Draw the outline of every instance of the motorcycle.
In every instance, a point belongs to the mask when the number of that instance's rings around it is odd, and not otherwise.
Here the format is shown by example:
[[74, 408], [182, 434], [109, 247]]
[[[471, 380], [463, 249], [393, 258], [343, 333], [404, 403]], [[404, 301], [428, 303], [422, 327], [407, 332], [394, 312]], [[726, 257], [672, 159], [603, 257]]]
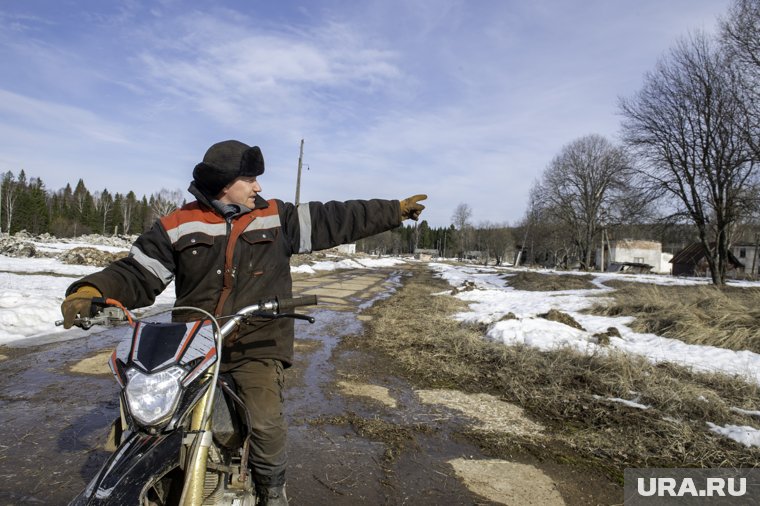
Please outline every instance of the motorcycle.
[[[95, 325], [112, 326], [129, 322], [128, 334], [109, 358], [109, 366], [120, 387], [120, 417], [113, 424], [109, 438], [115, 450], [83, 491], [69, 504], [74, 506], [109, 505], [161, 506], [166, 505], [199, 506], [203, 505], [252, 506], [256, 503], [255, 488], [247, 466], [250, 443], [250, 415], [236, 392], [232, 378], [218, 373], [223, 341], [245, 321], [282, 318], [302, 319], [314, 324], [314, 317], [289, 312], [297, 307], [317, 304], [316, 295], [294, 298], [270, 298], [243, 308], [232, 316], [215, 318], [203, 309], [191, 307], [175, 307], [162, 312], [186, 310], [204, 315], [206, 319], [184, 323], [158, 323], [135, 319], [119, 302], [112, 299], [93, 299], [94, 315], [76, 318], [74, 325], [87, 330]], [[220, 326], [218, 319], [229, 319]]]

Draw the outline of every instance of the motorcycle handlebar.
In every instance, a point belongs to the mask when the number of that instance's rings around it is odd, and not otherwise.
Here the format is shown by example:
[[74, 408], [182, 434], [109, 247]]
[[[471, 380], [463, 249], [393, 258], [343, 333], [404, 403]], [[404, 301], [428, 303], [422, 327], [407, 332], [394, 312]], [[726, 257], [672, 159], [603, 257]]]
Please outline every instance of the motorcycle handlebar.
[[[74, 326], [82, 328], [86, 330], [95, 325], [112, 325], [121, 321], [128, 320], [132, 325], [132, 319], [123, 306], [119, 302], [112, 299], [98, 298], [93, 298], [92, 303], [93, 309], [96, 309], [91, 316], [81, 316], [73, 322]], [[307, 295], [299, 297], [271, 299], [269, 302], [257, 304], [246, 309], [250, 309], [265, 310], [268, 305], [270, 310], [275, 310], [280, 313], [286, 313], [297, 307], [303, 306], [316, 305], [318, 301], [317, 295]], [[238, 313], [234, 319], [236, 322], [244, 314]], [[55, 322], [56, 327], [63, 324], [63, 319]]]
[[278, 298], [278, 308], [280, 312], [286, 312], [291, 310], [297, 307], [303, 306], [316, 305], [318, 301], [317, 295], [306, 295], [301, 297], [289, 298]]

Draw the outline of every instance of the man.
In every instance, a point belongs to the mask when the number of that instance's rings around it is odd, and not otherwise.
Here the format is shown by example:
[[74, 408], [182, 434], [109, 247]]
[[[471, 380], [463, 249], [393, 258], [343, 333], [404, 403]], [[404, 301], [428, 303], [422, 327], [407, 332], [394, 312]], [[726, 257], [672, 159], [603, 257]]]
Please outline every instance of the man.
[[[418, 203], [427, 197], [419, 194], [404, 200], [362, 200], [294, 205], [277, 200], [265, 200], [259, 194], [261, 187], [257, 179], [264, 171], [264, 160], [260, 148], [229, 139], [211, 146], [194, 170], [189, 190], [197, 200], [156, 221], [151, 229], [137, 238], [127, 258], [115, 262], [100, 272], [85, 277], [70, 286], [62, 306], [65, 328], [70, 328], [77, 314], [89, 314], [92, 297], [116, 298], [129, 308], [149, 306], [173, 279], [177, 306], [196, 306], [219, 316], [230, 314], [265, 297], [290, 297], [292, 293], [289, 258], [293, 254], [329, 248], [395, 228], [405, 219], [417, 220], [424, 206]], [[224, 346], [221, 370], [232, 374], [240, 394], [252, 416], [252, 446], [250, 460], [260, 504], [285, 505], [286, 426], [282, 410], [282, 390], [284, 370], [292, 364], [294, 327], [292, 319], [281, 319], [263, 324], [245, 324]], [[194, 315], [174, 315], [175, 319], [190, 319]]]

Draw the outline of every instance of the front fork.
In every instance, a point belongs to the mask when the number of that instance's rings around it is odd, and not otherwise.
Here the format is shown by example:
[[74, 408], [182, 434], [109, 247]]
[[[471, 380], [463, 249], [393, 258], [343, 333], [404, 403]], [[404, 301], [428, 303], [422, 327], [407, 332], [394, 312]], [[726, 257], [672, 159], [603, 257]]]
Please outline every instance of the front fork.
[[209, 449], [212, 442], [211, 416], [202, 428], [204, 416], [208, 403], [213, 402], [214, 388], [208, 388], [193, 410], [189, 434], [193, 435], [188, 454], [188, 460], [186, 464], [185, 481], [182, 494], [183, 498], [182, 506], [201, 506], [204, 499], [204, 487]]

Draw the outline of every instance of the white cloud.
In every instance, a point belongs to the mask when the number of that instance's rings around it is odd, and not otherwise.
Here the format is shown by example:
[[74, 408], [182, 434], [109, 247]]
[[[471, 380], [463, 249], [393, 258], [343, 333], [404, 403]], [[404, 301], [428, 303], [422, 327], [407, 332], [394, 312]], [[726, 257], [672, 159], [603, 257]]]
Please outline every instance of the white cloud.
[[[597, 133], [614, 138], [618, 126], [616, 99], [637, 89], [642, 75], [675, 38], [690, 27], [703, 26], [724, 10], [729, 0], [621, 3], [603, 0], [514, 2], [414, 1], [389, 0], [351, 3], [324, 0], [294, 9], [284, 3], [244, 4], [226, 0], [213, 4], [167, 0], [157, 3], [130, 1], [115, 7], [107, 3], [59, 19], [50, 6], [0, 16], [0, 26], [23, 19], [25, 30], [0, 36], [0, 58], [9, 71], [0, 77], [0, 160], [37, 168], [52, 162], [55, 168], [33, 174], [74, 181], [91, 171], [104, 182], [117, 178], [140, 193], [155, 192], [156, 186], [185, 187], [192, 167], [209, 144], [229, 137], [261, 145], [269, 168], [262, 181], [266, 196], [292, 198], [299, 139], [306, 138], [306, 161], [313, 169], [304, 175], [303, 197], [323, 200], [359, 197], [401, 197], [423, 191], [431, 195], [425, 215], [434, 225], [445, 226], [458, 202], [471, 203], [475, 221], [515, 221], [522, 216], [530, 185], [564, 144], [582, 135]], [[55, 147], [54, 155], [40, 151], [40, 142]], [[109, 163], [98, 171], [98, 160], [110, 157]]]
[[330, 106], [313, 100], [313, 95], [323, 89], [332, 90], [337, 94], [370, 93], [372, 88], [399, 78], [400, 72], [393, 62], [395, 56], [392, 52], [372, 47], [363, 47], [364, 41], [347, 26], [331, 23], [306, 31], [290, 28], [268, 31], [251, 29], [240, 21], [209, 13], [194, 13], [168, 25], [161, 23], [161, 33], [152, 32], [151, 39], [156, 42], [139, 53], [139, 60], [143, 65], [143, 77], [157, 92], [174, 94], [222, 124], [239, 123], [251, 117], [272, 117], [282, 114], [297, 116], [321, 111]]
[[82, 136], [99, 141], [114, 143], [124, 143], [128, 142], [125, 136], [117, 125], [100, 117], [91, 111], [68, 105], [37, 99], [0, 89], [0, 118], [13, 121], [21, 127], [41, 131], [50, 132], [69, 137]]

